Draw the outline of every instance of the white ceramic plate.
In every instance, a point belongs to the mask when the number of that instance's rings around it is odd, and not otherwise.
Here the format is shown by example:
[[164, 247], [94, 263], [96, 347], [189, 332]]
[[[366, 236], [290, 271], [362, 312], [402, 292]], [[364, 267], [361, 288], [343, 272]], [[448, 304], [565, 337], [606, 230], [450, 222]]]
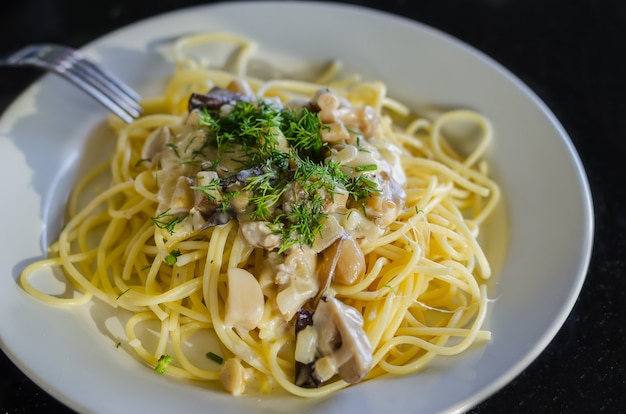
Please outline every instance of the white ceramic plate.
[[[413, 21], [358, 8], [326, 4], [253, 2], [194, 8], [159, 16], [112, 33], [85, 47], [85, 52], [100, 61], [146, 95], [153, 93], [171, 68], [157, 51], [166, 40], [195, 31], [231, 31], [259, 40], [260, 53], [286, 69], [339, 58], [368, 78], [386, 81], [391, 95], [416, 107], [428, 103], [477, 109], [492, 120], [497, 137], [492, 154], [492, 166], [505, 194], [508, 226], [501, 216], [488, 232], [488, 247], [499, 269], [490, 293], [494, 300], [489, 322], [494, 340], [457, 358], [440, 359], [424, 371], [411, 376], [364, 383], [317, 402], [293, 397], [234, 398], [220, 391], [159, 376], [113, 345], [121, 325], [113, 313], [90, 305], [76, 311], [55, 310], [32, 299], [19, 288], [16, 281], [25, 264], [43, 256], [46, 244], [58, 233], [67, 195], [78, 175], [111, 146], [112, 138], [102, 123], [107, 114], [97, 103], [59, 78], [47, 76], [28, 89], [5, 113], [0, 122], [0, 185], [4, 194], [0, 209], [4, 230], [0, 261], [0, 337], [3, 350], [33, 380], [64, 403], [81, 412], [158, 413], [228, 412], [335, 413], [413, 412], [428, 413], [462, 411], [480, 402], [520, 373], [548, 344], [569, 314], [584, 279], [591, 250], [593, 214], [589, 190], [582, 165], [566, 133], [543, 103], [522, 83], [496, 63], [460, 41]], [[496, 247], [505, 244], [509, 248], [506, 256]]]

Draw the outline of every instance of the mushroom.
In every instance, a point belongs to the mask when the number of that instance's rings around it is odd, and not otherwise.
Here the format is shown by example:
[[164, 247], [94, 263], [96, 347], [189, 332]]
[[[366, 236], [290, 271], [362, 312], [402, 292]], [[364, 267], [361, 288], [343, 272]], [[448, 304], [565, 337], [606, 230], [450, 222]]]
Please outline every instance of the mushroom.
[[301, 307], [295, 319], [295, 326], [296, 344], [294, 354], [296, 375], [294, 383], [298, 386], [306, 388], [315, 388], [320, 386], [321, 384], [313, 375], [314, 360], [320, 356], [317, 352], [317, 340], [318, 342], [317, 332], [313, 326], [313, 311]]
[[194, 209], [197, 211], [206, 219], [210, 218], [215, 213], [219, 206], [219, 203], [223, 198], [219, 188], [219, 178], [216, 172], [212, 171], [199, 171], [196, 175], [195, 181], [194, 200]]
[[231, 90], [218, 87], [214, 87], [206, 94], [191, 93], [188, 103], [188, 110], [191, 111], [195, 109], [199, 109], [218, 110], [224, 105], [239, 101], [251, 102], [251, 98], [243, 94]]
[[224, 210], [220, 205], [214, 212], [206, 221], [199, 230], [202, 231], [208, 228], [225, 224], [236, 217], [233, 211], [229, 209]]
[[316, 253], [320, 253], [325, 250], [335, 242], [339, 238], [345, 234], [345, 230], [334, 215], [329, 215], [323, 220], [323, 224], [311, 247]]
[[341, 108], [335, 117], [349, 129], [355, 128], [362, 132], [365, 137], [368, 138], [373, 136], [379, 123], [379, 119], [378, 114], [375, 109], [368, 105], [356, 108]]
[[264, 308], [264, 296], [260, 285], [254, 275], [244, 269], [238, 268], [229, 268], [227, 273], [228, 287], [228, 295], [225, 306], [225, 311], [224, 324], [229, 327], [233, 327], [248, 330], [256, 329], [263, 316]]
[[281, 235], [271, 230], [269, 222], [261, 221], [239, 221], [239, 231], [242, 236], [251, 246], [268, 250], [272, 250], [280, 245], [282, 241]]
[[243, 80], [239, 79], [235, 79], [228, 84], [226, 89], [243, 95], [249, 97], [254, 97], [254, 93], [249, 83]]
[[318, 276], [319, 276], [322, 286], [324, 286], [324, 281], [331, 280], [341, 284], [351, 286], [359, 282], [365, 273], [366, 268], [365, 257], [361, 249], [355, 239], [349, 235], [344, 233], [341, 237], [337, 238], [329, 247], [322, 252]]
[[313, 323], [321, 340], [318, 345], [319, 349], [323, 356], [315, 362], [314, 369], [315, 374], [323, 381], [330, 379], [330, 371], [326, 369], [322, 371], [322, 367], [332, 366], [337, 370], [342, 379], [349, 383], [355, 383], [361, 381], [371, 368], [373, 363], [372, 348], [368, 338], [363, 329], [363, 316], [354, 308], [347, 305], [333, 297], [324, 297], [319, 303], [313, 317]]
[[227, 391], [234, 395], [241, 395], [245, 390], [246, 383], [245, 370], [240, 361], [235, 358], [228, 358], [220, 370], [219, 377], [222, 384]]
[[[319, 386], [329, 380], [337, 374], [345, 381], [349, 383], [357, 383], [365, 377], [373, 365], [372, 348], [368, 338], [363, 329], [363, 317], [356, 309], [331, 296], [325, 296], [319, 302], [315, 311], [312, 316], [312, 325], [308, 320], [305, 313], [299, 330], [297, 321], [296, 349], [300, 351], [296, 356], [296, 385], [307, 387]], [[311, 341], [315, 342], [316, 350], [316, 359], [311, 362], [309, 356], [312, 353], [305, 351], [312, 346]], [[311, 328], [316, 333], [310, 332]]]
[[179, 176], [173, 190], [169, 205], [169, 213], [174, 216], [177, 216], [187, 214], [193, 205], [193, 195], [190, 186], [192, 184], [192, 180], [185, 176]]
[[[255, 166], [248, 169], [242, 170], [236, 173], [220, 178], [219, 173], [211, 171], [201, 171], [197, 174], [198, 186], [202, 186], [199, 181], [210, 183], [219, 180], [219, 188], [211, 189], [214, 200], [209, 200], [207, 196], [200, 191], [196, 192], [196, 209], [201, 212], [206, 221], [200, 231], [213, 226], [225, 224], [242, 213], [250, 206], [249, 199], [249, 192], [243, 189], [250, 178], [263, 174], [264, 172], [261, 166]], [[230, 197], [227, 209], [223, 208], [220, 202], [223, 198], [222, 191], [229, 193], [237, 193], [237, 195]]]
[[280, 312], [288, 322], [308, 300], [316, 296], [319, 289], [318, 279], [316, 274], [317, 260], [317, 255], [312, 249], [299, 246], [295, 246], [290, 249], [283, 263], [278, 265], [275, 280], [277, 284], [282, 285], [281, 289], [276, 296], [276, 303]]
[[403, 209], [406, 197], [406, 192], [402, 187], [391, 175], [391, 166], [387, 163], [381, 163], [382, 169], [381, 173], [376, 177], [379, 182], [380, 194], [367, 199], [365, 208], [367, 217], [378, 226], [382, 228], [387, 228], [396, 219], [398, 215]]
[[161, 152], [165, 148], [167, 144], [171, 143], [173, 139], [173, 133], [169, 127], [163, 126], [150, 133], [146, 139], [142, 148], [141, 159], [148, 163], [146, 167], [151, 168], [158, 164]]
[[244, 169], [237, 172], [226, 177], [222, 180], [223, 186], [227, 188], [228, 191], [233, 191], [242, 187], [246, 185], [249, 179], [255, 177], [259, 176], [265, 173], [262, 165], [256, 165], [246, 169]]

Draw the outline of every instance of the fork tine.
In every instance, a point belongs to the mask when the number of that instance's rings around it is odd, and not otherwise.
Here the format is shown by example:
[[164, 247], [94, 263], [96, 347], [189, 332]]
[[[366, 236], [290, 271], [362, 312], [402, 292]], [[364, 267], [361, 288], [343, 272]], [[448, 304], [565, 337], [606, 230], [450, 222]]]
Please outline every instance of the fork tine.
[[139, 95], [116, 76], [104, 68], [94, 63], [88, 59], [78, 51], [73, 51], [71, 56], [78, 70], [85, 71], [86, 75], [95, 77], [101, 83], [110, 87], [114, 91], [134, 106], [140, 108], [137, 102], [141, 99]]
[[67, 72], [71, 71], [85, 82], [89, 83], [95, 88], [111, 98], [111, 100], [118, 103], [124, 111], [128, 112], [132, 117], [137, 117], [141, 114], [142, 109], [138, 102], [139, 98], [137, 94], [120, 80], [112, 74], [90, 61], [79, 52], [72, 49], [66, 57], [68, 63]]
[[64, 71], [55, 72], [57, 73], [80, 88], [84, 91], [89, 94], [127, 123], [131, 123], [137, 115], [127, 112], [118, 102], [114, 100], [110, 94], [98, 88], [92, 83], [77, 75], [76, 71], [66, 70]]
[[110, 82], [126, 95], [136, 102], [141, 100], [141, 98], [136, 91], [129, 87], [122, 81], [116, 76], [112, 73], [104, 68], [95, 64], [91, 61], [86, 58], [81, 54], [77, 52], [77, 56], [81, 57], [80, 58], [80, 62], [90, 69], [93, 73], [98, 75]]
[[7, 58], [0, 59], [0, 64], [16, 66], [21, 65], [29, 65], [45, 69], [61, 76], [89, 94], [126, 122], [129, 123], [141, 115], [142, 109], [138, 102], [140, 98], [138, 94], [111, 73], [92, 62], [78, 51], [66, 46], [58, 45], [41, 44], [28, 46], [12, 54]]
[[72, 72], [84, 81], [89, 83], [104, 94], [111, 97], [111, 99], [118, 103], [122, 108], [132, 116], [137, 117], [141, 114], [142, 109], [134, 97], [128, 94], [126, 89], [122, 86], [120, 82], [105, 76], [105, 74], [99, 70], [97, 66], [86, 60], [78, 58], [68, 70]]

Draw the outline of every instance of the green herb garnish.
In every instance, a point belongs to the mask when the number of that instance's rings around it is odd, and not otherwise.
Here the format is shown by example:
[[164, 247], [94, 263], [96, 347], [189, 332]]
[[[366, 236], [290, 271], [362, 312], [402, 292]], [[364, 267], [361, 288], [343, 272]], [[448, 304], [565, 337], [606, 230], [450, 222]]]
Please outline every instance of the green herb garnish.
[[321, 136], [321, 131], [325, 128], [330, 129], [323, 124], [316, 113], [313, 113], [305, 108], [299, 112], [293, 111], [286, 111], [284, 115], [283, 127], [285, 136], [288, 142], [295, 151], [301, 156], [315, 159], [319, 156], [324, 145]]
[[374, 171], [379, 167], [375, 164], [369, 164], [367, 165], [363, 165], [355, 167], [354, 170], [357, 172], [370, 171]]
[[186, 214], [181, 216], [175, 216], [169, 213], [170, 209], [168, 209], [163, 212], [155, 217], [151, 217], [151, 219], [155, 224], [158, 228], [167, 230], [170, 235], [173, 234], [175, 226], [184, 220], [187, 216]]
[[213, 361], [219, 363], [217, 364], [222, 364], [224, 360], [222, 357], [212, 352], [207, 352], [206, 355], [207, 358]]
[[380, 191], [378, 188], [377, 183], [372, 180], [364, 175], [360, 175], [354, 178], [350, 178], [346, 184], [346, 188], [352, 197], [357, 201], [361, 199], [366, 199], [376, 195], [380, 195]]
[[[297, 244], [312, 245], [327, 215], [323, 209], [329, 198], [343, 192], [357, 202], [380, 194], [377, 182], [362, 174], [350, 177], [337, 162], [324, 162], [329, 154], [329, 146], [322, 141], [322, 132], [327, 126], [322, 123], [318, 115], [305, 108], [295, 110], [276, 106], [262, 100], [254, 102], [238, 101], [230, 104], [227, 112], [205, 109], [199, 112], [199, 124], [206, 128], [203, 149], [210, 145], [217, 150], [217, 160], [202, 160], [215, 168], [225, 159], [240, 165], [228, 177], [213, 181], [208, 186], [191, 186], [192, 189], [200, 191], [211, 201], [215, 201], [215, 194], [221, 194], [219, 202], [222, 213], [227, 211], [234, 197], [241, 195], [246, 197], [251, 219], [267, 221], [273, 231], [281, 235], [282, 243], [278, 252], [282, 252]], [[178, 218], [166, 214], [155, 217], [155, 223], [172, 232]], [[354, 167], [356, 173], [377, 171], [376, 163]], [[238, 173], [249, 170], [250, 174], [243, 179], [236, 177]], [[356, 130], [358, 148], [361, 149], [361, 134]], [[287, 206], [286, 193], [290, 201]]]
[[220, 180], [218, 179], [213, 179], [209, 184], [202, 186], [190, 186], [190, 189], [199, 191], [203, 193], [209, 200], [213, 201], [217, 200], [215, 195], [221, 191]]
[[159, 374], [164, 374], [165, 371], [168, 366], [172, 363], [174, 359], [172, 356], [166, 355], [160, 355], [162, 356], [158, 359], [156, 367], [153, 369]]
[[116, 298], [117, 301], [121, 296], [122, 296], [127, 293], [130, 289], [129, 287], [128, 289], [127, 289], [119, 294]]
[[181, 254], [180, 250], [177, 249], [170, 252], [170, 254], [165, 257], [164, 260], [168, 265], [172, 266], [177, 263], [177, 259]]
[[272, 230], [281, 234], [283, 243], [278, 252], [281, 253], [298, 244], [312, 245], [315, 240], [316, 235], [320, 232], [323, 225], [323, 221], [328, 215], [322, 212], [322, 208], [324, 201], [319, 197], [313, 197], [313, 200], [307, 200], [299, 204], [291, 204], [291, 212], [277, 215], [273, 222]]

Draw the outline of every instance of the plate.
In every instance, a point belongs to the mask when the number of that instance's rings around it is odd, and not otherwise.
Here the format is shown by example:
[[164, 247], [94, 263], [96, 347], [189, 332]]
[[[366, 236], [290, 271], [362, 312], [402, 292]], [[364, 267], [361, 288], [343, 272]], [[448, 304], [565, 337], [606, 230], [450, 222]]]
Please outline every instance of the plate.
[[122, 326], [117, 315], [92, 304], [74, 311], [51, 308], [36, 301], [21, 290], [16, 281], [23, 266], [41, 257], [62, 224], [65, 201], [75, 180], [113, 146], [113, 138], [104, 125], [106, 111], [77, 89], [51, 74], [43, 77], [14, 102], [0, 119], [0, 181], [5, 197], [0, 209], [4, 224], [4, 241], [0, 256], [0, 334], [2, 349], [30, 378], [61, 401], [79, 412], [155, 413], [238, 412], [292, 413], [455, 412], [469, 409], [513, 379], [547, 346], [569, 314], [583, 283], [590, 256], [593, 232], [592, 202], [584, 170], [568, 136], [548, 108], [523, 83], [496, 62], [455, 38], [413, 21], [359, 7], [305, 2], [241, 2], [184, 9], [142, 21], [104, 36], [84, 48], [84, 52], [112, 70], [146, 96], [154, 95], [172, 68], [161, 52], [169, 40], [197, 31], [231, 31], [258, 40], [261, 54], [281, 68], [300, 68], [337, 58], [366, 78], [386, 81], [390, 95], [418, 109], [428, 104], [472, 108], [485, 114], [493, 123], [496, 139], [490, 156], [495, 176], [504, 191], [505, 206], [487, 231], [487, 250], [498, 268], [489, 292], [493, 301], [487, 325], [494, 335], [486, 346], [473, 348], [458, 358], [438, 359], [423, 371], [403, 378], [389, 378], [363, 383], [319, 401], [287, 396], [233, 397], [217, 390], [156, 375], [116, 346], [113, 334]]

